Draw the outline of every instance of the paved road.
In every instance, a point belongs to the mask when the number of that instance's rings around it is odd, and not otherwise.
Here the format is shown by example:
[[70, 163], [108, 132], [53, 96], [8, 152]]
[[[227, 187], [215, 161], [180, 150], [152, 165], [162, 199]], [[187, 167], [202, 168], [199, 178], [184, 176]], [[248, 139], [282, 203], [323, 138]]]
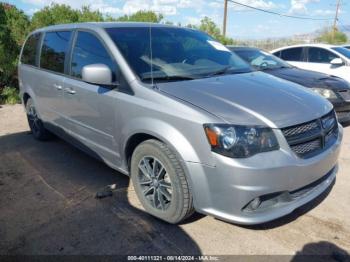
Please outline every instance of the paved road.
[[[251, 227], [243, 227], [223, 222], [214, 218], [197, 214], [181, 225], [169, 225], [146, 214], [142, 211], [127, 177], [111, 169], [59, 139], [48, 142], [36, 142], [29, 133], [22, 105], [0, 107], [0, 254], [212, 254], [285, 254], [289, 255], [302, 254], [333, 254], [336, 258], [345, 251], [350, 252], [350, 126], [345, 130], [344, 142], [340, 159], [340, 168], [335, 186], [313, 202], [297, 210], [293, 214], [267, 224]], [[99, 200], [94, 198], [95, 193], [110, 184], [116, 183], [117, 189], [113, 196]]]

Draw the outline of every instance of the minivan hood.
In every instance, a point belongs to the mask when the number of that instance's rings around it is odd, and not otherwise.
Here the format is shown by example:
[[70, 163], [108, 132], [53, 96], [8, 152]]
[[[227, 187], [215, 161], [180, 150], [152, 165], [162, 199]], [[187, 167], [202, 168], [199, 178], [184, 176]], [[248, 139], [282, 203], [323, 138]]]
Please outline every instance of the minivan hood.
[[264, 72], [275, 76], [287, 80], [297, 83], [306, 87], [328, 88], [334, 90], [338, 90], [349, 89], [349, 86], [346, 81], [340, 78], [326, 74], [318, 72], [300, 69], [295, 67], [289, 68], [281, 68], [268, 70], [264, 71]]
[[161, 83], [157, 84], [157, 88], [162, 92], [192, 104], [205, 110], [215, 115], [228, 123], [243, 125], [260, 125], [269, 126], [273, 128], [280, 128], [306, 122], [318, 118], [327, 113], [334, 107], [325, 99], [301, 86], [285, 80], [260, 72], [253, 72], [251, 73], [239, 74], [185, 81]]

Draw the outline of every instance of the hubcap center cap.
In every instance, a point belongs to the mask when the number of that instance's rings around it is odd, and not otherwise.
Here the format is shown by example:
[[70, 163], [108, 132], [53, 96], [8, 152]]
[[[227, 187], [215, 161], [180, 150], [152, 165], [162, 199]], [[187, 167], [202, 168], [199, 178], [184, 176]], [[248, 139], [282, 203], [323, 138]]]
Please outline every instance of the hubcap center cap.
[[158, 187], [159, 185], [159, 183], [157, 179], [153, 179], [153, 183], [154, 187]]

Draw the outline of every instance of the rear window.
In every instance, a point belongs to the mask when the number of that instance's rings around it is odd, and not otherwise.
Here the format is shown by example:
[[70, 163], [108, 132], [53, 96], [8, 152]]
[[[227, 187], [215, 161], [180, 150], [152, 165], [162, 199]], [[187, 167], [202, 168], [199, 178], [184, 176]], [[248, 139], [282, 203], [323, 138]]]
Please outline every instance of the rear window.
[[69, 49], [69, 43], [71, 35], [71, 31], [58, 31], [56, 32], [49, 32], [45, 33], [45, 35], [42, 47], [40, 62], [40, 67], [46, 69], [50, 70], [55, 72], [64, 73], [64, 64], [66, 55]]
[[36, 56], [37, 54], [37, 49], [40, 37], [40, 34], [38, 33], [31, 35], [27, 40], [24, 46], [22, 54], [21, 61], [22, 63], [30, 65], [37, 66]]
[[291, 49], [282, 50], [280, 56], [283, 60], [290, 61], [302, 61], [302, 48], [289, 48]]

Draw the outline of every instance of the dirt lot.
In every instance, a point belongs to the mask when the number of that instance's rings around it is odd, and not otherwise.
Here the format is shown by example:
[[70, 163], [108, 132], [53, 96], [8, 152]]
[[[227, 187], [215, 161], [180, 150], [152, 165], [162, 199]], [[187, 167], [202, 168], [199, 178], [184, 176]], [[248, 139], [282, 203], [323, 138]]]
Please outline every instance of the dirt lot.
[[[341, 260], [343, 252], [350, 252], [350, 127], [346, 128], [337, 180], [333, 188], [311, 203], [297, 210], [293, 214], [267, 224], [251, 227], [244, 227], [226, 223], [211, 217], [195, 214], [191, 219], [180, 225], [169, 225], [146, 214], [140, 209], [134, 191], [128, 188], [129, 181], [127, 177], [111, 169], [59, 139], [48, 142], [38, 142], [30, 135], [22, 105], [0, 107], [0, 254], [166, 254], [284, 254], [288, 255], [303, 254], [330, 254], [336, 259]], [[117, 189], [113, 196], [99, 200], [93, 198], [96, 192], [113, 183], [117, 183]]]

